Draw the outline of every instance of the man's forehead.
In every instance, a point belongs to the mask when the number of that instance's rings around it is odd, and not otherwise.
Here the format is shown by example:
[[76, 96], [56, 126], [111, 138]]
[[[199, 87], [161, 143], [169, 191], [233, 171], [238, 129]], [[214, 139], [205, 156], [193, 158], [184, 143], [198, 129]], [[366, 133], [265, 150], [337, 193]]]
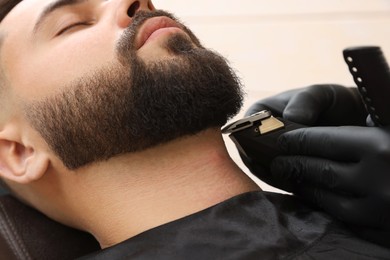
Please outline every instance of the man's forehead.
[[17, 43], [26, 43], [29, 35], [32, 31], [33, 25], [35, 21], [44, 8], [46, 6], [52, 2], [57, 0], [0, 0], [0, 7], [5, 9], [1, 9], [1, 12], [6, 13], [4, 12], [8, 11], [0, 22], [1, 56], [3, 56], [5, 50], [9, 51], [6, 47], [13, 46], [19, 46], [16, 48], [21, 48], [21, 44], [17, 45]]
[[0, 0], [0, 22], [9, 14], [11, 10], [13, 10], [15, 6], [19, 4], [22, 0]]
[[0, 5], [1, 11], [0, 11], [3, 15], [2, 23], [6, 24], [11, 21], [15, 21], [16, 18], [18, 22], [21, 20], [28, 19], [32, 23], [32, 19], [43, 9], [43, 7], [52, 2], [56, 0], [0, 0]]

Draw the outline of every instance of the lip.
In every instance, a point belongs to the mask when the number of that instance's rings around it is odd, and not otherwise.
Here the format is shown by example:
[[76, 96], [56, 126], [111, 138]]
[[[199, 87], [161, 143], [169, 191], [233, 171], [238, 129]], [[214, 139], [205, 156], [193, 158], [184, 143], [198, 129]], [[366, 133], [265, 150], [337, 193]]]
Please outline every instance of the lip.
[[169, 18], [164, 16], [160, 16], [158, 17], [154, 17], [149, 19], [145, 21], [145, 23], [141, 26], [136, 39], [136, 49], [139, 50], [150, 39], [153, 34], [160, 30], [165, 29], [180, 29], [181, 31], [181, 27], [176, 22]]

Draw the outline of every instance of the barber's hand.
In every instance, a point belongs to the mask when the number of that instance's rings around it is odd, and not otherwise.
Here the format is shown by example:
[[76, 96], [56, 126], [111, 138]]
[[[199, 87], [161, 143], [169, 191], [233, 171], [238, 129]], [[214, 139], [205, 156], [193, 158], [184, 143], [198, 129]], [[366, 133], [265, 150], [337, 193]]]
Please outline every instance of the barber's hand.
[[[279, 147], [285, 152], [285, 156], [277, 157], [269, 167], [270, 173], [262, 165], [255, 164], [251, 158], [243, 158], [245, 163], [254, 174], [273, 186], [293, 192], [318, 205], [328, 212], [349, 224], [357, 232], [367, 239], [390, 247], [390, 128], [383, 128], [365, 127], [367, 114], [356, 88], [347, 88], [337, 85], [316, 85], [309, 87], [290, 91], [268, 98], [259, 101], [248, 110], [247, 115], [266, 109], [271, 110], [273, 114], [294, 122], [309, 126], [343, 126], [341, 127], [321, 127], [300, 129], [284, 134], [280, 139]], [[348, 127], [342, 125], [354, 125]]]
[[315, 85], [305, 88], [292, 90], [258, 101], [247, 111], [246, 115], [250, 115], [265, 109], [271, 111], [274, 116], [282, 117], [287, 120], [309, 126], [327, 126], [350, 125], [365, 125], [366, 121], [367, 113], [356, 88], [348, 88], [338, 85], [327, 84], [329, 85]]
[[[355, 125], [360, 126], [365, 125], [367, 114], [364, 105], [356, 88], [348, 88], [338, 85], [329, 84], [325, 85], [314, 85], [309, 87], [287, 91], [277, 95], [258, 101], [247, 111], [246, 115], [250, 115], [265, 109], [271, 111], [274, 116], [281, 117], [293, 122], [308, 126], [324, 126]], [[289, 191], [295, 182], [286, 182], [273, 177], [268, 173], [269, 165], [263, 165], [257, 162], [256, 158], [249, 158], [241, 155], [244, 164], [250, 169], [252, 173], [265, 182], [277, 188]]]
[[349, 224], [360, 226], [354, 230], [367, 238], [390, 247], [390, 127], [385, 128], [371, 127], [345, 126], [341, 127], [326, 127], [304, 128], [285, 133], [279, 139], [279, 144], [285, 155], [275, 158], [271, 164], [271, 171], [274, 178], [294, 184], [293, 192], [311, 201], [333, 215]]

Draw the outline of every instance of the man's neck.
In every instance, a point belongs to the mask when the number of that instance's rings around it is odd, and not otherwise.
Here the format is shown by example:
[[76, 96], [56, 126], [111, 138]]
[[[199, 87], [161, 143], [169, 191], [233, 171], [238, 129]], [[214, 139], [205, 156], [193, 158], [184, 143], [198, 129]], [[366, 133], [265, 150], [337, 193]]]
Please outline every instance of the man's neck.
[[78, 184], [68, 199], [79, 202], [72, 211], [77, 215], [78, 226], [92, 233], [98, 240], [102, 247], [107, 247], [118, 243], [145, 231], [158, 226], [189, 215], [212, 206], [239, 194], [260, 189], [259, 187], [242, 172], [231, 159], [227, 152], [219, 130], [208, 130], [197, 135], [185, 138], [136, 154], [125, 155], [85, 169], [76, 175]]

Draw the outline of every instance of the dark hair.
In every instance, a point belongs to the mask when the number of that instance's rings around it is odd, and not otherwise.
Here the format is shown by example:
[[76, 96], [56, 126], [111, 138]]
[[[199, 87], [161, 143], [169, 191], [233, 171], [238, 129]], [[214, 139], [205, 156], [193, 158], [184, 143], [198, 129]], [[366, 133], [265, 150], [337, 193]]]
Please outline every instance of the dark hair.
[[0, 0], [0, 23], [8, 13], [18, 4], [23, 0]]

